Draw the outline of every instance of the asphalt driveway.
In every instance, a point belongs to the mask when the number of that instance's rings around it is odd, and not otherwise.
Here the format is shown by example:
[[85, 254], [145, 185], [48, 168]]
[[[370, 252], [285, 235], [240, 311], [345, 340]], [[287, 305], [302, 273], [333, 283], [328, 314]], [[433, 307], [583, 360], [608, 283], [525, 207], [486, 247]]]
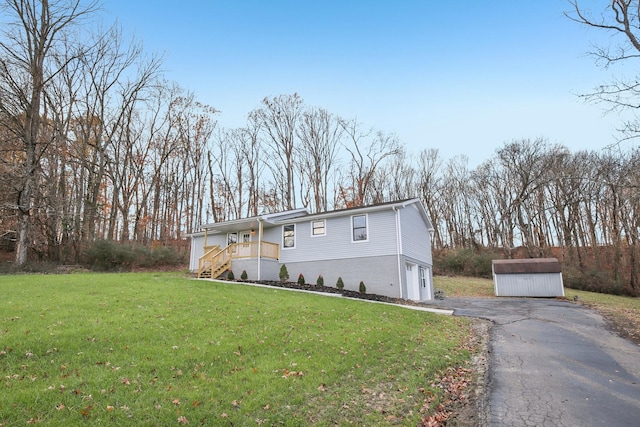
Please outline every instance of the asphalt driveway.
[[483, 299], [447, 298], [438, 305], [454, 310], [454, 315], [484, 318], [492, 321], [489, 348], [489, 367], [484, 406], [480, 424], [488, 426], [601, 426], [640, 427], [640, 347], [608, 331], [602, 317], [592, 310], [570, 302], [552, 299], [487, 298]]

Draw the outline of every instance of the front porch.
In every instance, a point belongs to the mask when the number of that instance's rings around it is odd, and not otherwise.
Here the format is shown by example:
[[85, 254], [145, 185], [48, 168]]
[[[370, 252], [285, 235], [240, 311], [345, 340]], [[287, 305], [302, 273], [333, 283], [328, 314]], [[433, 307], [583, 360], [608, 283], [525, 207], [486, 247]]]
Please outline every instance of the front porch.
[[263, 241], [256, 241], [254, 242], [248, 242], [234, 243], [229, 245], [223, 249], [218, 245], [204, 247], [204, 254], [199, 258], [197, 276], [199, 278], [218, 278], [225, 272], [232, 269], [233, 260], [243, 259], [247, 260], [254, 259], [258, 262], [263, 259], [279, 260], [279, 244]]

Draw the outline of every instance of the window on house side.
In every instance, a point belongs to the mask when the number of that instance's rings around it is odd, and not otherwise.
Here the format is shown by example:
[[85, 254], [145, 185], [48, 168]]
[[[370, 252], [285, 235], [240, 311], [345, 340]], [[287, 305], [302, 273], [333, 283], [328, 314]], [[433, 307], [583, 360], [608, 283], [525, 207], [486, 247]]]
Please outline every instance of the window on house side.
[[367, 215], [358, 215], [352, 217], [352, 237], [353, 241], [365, 241], [368, 239], [367, 224]]
[[227, 245], [229, 245], [237, 243], [237, 233], [233, 232], [234, 233], [228, 233]]
[[284, 225], [283, 228], [283, 248], [294, 248], [295, 246], [295, 226], [296, 225], [293, 224], [289, 225]]
[[326, 234], [325, 221], [326, 220], [318, 220], [316, 221], [312, 221], [312, 236], [321, 236]]
[[425, 267], [420, 267], [419, 271], [419, 275], [420, 285], [422, 288], [426, 288], [427, 282], [427, 271]]

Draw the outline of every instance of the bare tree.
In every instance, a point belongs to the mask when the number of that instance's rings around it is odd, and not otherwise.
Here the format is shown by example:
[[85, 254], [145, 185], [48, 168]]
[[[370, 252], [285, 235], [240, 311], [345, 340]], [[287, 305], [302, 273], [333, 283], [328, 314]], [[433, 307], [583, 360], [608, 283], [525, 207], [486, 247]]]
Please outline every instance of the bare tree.
[[328, 210], [329, 190], [329, 180], [337, 161], [343, 130], [338, 119], [326, 110], [321, 108], [313, 108], [304, 112], [297, 130], [297, 134], [300, 141], [298, 153], [300, 174], [302, 179], [301, 187], [308, 186], [311, 193], [312, 210], [316, 212], [324, 212]]
[[345, 148], [350, 154], [350, 163], [349, 174], [350, 182], [348, 187], [342, 187], [340, 197], [345, 207], [360, 206], [372, 201], [369, 194], [372, 182], [377, 169], [386, 158], [399, 154], [402, 148], [400, 142], [394, 134], [386, 134], [381, 131], [363, 130], [357, 119], [340, 121], [345, 133]]
[[293, 95], [282, 95], [271, 98], [264, 98], [262, 102], [263, 106], [251, 113], [261, 125], [261, 130], [265, 133], [267, 143], [278, 162], [269, 162], [268, 165], [271, 170], [274, 179], [280, 188], [284, 204], [283, 209], [292, 209], [296, 206], [295, 197], [295, 178], [294, 149], [296, 137], [296, 129], [303, 107], [303, 99], [295, 92]]
[[[593, 11], [584, 6], [577, 0], [568, 0], [572, 10], [564, 14], [573, 21], [591, 28], [610, 33], [613, 45], [607, 46], [595, 46], [590, 54], [594, 56], [597, 65], [608, 68], [617, 64], [631, 62], [640, 58], [640, 0], [610, 0], [604, 10]], [[623, 139], [636, 138], [640, 135], [640, 119], [635, 112], [640, 106], [640, 80], [638, 74], [630, 76], [617, 78], [610, 82], [599, 86], [589, 93], [582, 96], [592, 102], [608, 104], [609, 110], [625, 111], [631, 113], [631, 118], [625, 121], [621, 130]]]
[[441, 224], [441, 210], [439, 206], [441, 189], [442, 189], [442, 179], [441, 174], [442, 162], [437, 149], [425, 149], [420, 152], [419, 156], [417, 169], [418, 177], [418, 194], [426, 208], [434, 227], [434, 245], [439, 248], [443, 247]]
[[390, 157], [388, 162], [378, 169], [374, 176], [373, 185], [375, 194], [374, 199], [375, 202], [380, 202], [388, 200], [401, 200], [415, 197], [417, 193], [417, 173], [412, 164], [411, 160], [404, 147], [400, 147], [398, 153]]
[[263, 149], [260, 143], [259, 132], [260, 134], [260, 124], [256, 121], [254, 117], [249, 116], [246, 128], [244, 128], [244, 142], [241, 147], [242, 151], [242, 161], [247, 165], [247, 175], [246, 180], [248, 185], [247, 194], [248, 201], [246, 215], [249, 216], [258, 216], [260, 200], [259, 195], [259, 191], [262, 175], [265, 165], [264, 159], [260, 159], [263, 153]]
[[3, 118], [8, 120], [7, 125], [21, 142], [24, 152], [22, 163], [22, 176], [17, 186], [18, 198], [16, 205], [18, 216], [18, 236], [15, 262], [19, 267], [26, 263], [30, 236], [29, 232], [33, 201], [33, 192], [40, 173], [40, 159], [47, 142], [40, 140], [40, 132], [43, 125], [41, 114], [43, 95], [49, 82], [66, 67], [67, 63], [81, 54], [81, 47], [75, 55], [65, 55], [68, 59], [66, 63], [59, 64], [54, 61], [66, 37], [71, 37], [71, 32], [77, 29], [76, 25], [84, 19], [94, 13], [97, 7], [97, 2], [89, 2], [85, 7], [80, 0], [5, 0], [1, 10], [9, 15], [9, 22], [3, 26], [0, 42], [0, 108]]

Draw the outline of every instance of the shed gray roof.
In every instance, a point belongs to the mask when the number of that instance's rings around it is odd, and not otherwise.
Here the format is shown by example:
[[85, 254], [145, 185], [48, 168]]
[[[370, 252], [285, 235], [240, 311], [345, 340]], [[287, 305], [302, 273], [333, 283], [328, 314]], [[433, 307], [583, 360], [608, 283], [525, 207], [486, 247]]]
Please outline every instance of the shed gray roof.
[[559, 273], [562, 271], [559, 261], [555, 258], [539, 258], [535, 259], [518, 259], [492, 260], [494, 274], [515, 274], [538, 273]]

